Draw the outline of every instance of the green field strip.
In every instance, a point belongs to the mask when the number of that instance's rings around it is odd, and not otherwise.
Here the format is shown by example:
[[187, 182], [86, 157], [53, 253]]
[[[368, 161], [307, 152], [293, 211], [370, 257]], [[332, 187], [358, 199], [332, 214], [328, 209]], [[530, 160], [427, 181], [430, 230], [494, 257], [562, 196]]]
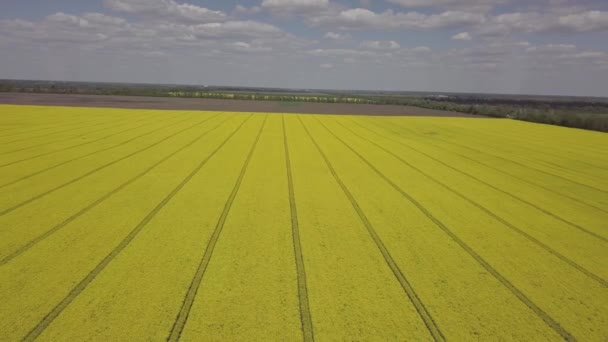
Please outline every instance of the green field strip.
[[[392, 151], [367, 137], [364, 136], [340, 124], [347, 131], [392, 156], [400, 161], [405, 165], [454, 194], [463, 200], [471, 204], [496, 220], [539, 246], [602, 285], [608, 288], [608, 282], [604, 279], [585, 268], [540, 240], [527, 232], [523, 229], [514, 225], [500, 215], [499, 208], [495, 208], [495, 212], [470, 198], [433, 176], [428, 172], [422, 170]], [[586, 241], [585, 247], [592, 245], [593, 241]], [[606, 247], [600, 244], [598, 251]], [[468, 184], [466, 188], [471, 189]], [[567, 251], [570, 249], [566, 247], [565, 250]], [[603, 265], [599, 267], [603, 270]], [[341, 138], [336, 136], [337, 140]], [[484, 203], [488, 203], [487, 199]], [[448, 179], [455, 179], [451, 177]]]
[[[67, 129], [61, 129], [56, 131], [52, 131], [44, 134], [31, 137], [32, 136], [22, 137], [16, 139], [5, 141], [0, 142], [0, 143], [7, 144], [25, 141], [29, 141], [62, 133], [62, 134], [73, 131], [91, 127], [91, 125], [103, 124], [109, 122], [107, 121], [112, 121], [113, 117], [102, 117], [99, 121], [95, 120], [83, 120], [83, 122], [79, 122], [72, 124], [68, 123], [61, 126], [63, 128], [69, 126], [76, 125], [76, 127], [71, 127]], [[123, 118], [126, 119], [131, 119], [129, 118]]]
[[[433, 314], [447, 340], [494, 339], [508, 338], [513, 339], [551, 340], [561, 337], [507, 288], [446, 234], [418, 207], [389, 184], [338, 139], [316, 122], [309, 128], [328, 152], [328, 159], [334, 163], [336, 170], [349, 188], [385, 242], [386, 246], [394, 256], [396, 262], [409, 276], [410, 281]], [[324, 117], [319, 119], [322, 123], [332, 120]], [[517, 333], [512, 330], [509, 326], [517, 326]]]
[[[41, 174], [72, 162], [100, 153], [124, 146], [127, 144], [151, 134], [168, 128], [175, 125], [191, 120], [191, 117], [186, 116], [185, 118], [182, 117], [178, 120], [171, 120], [174, 122], [168, 123], [163, 120], [155, 123], [156, 128], [144, 132], [133, 136], [129, 135], [127, 140], [119, 140], [115, 145], [113, 140], [118, 138], [100, 144], [103, 148], [99, 149], [98, 146], [92, 146], [90, 152], [82, 154], [86, 151], [76, 151], [76, 153], [67, 155], [68, 159], [61, 160], [64, 156], [59, 157], [55, 156], [50, 160], [43, 159], [30, 163], [23, 164], [9, 169], [0, 170], [0, 179], [4, 182], [0, 184], [0, 189]], [[59, 163], [51, 164], [56, 161], [60, 161]]]
[[[20, 151], [18, 155], [4, 156], [1, 161], [0, 168], [3, 168], [35, 159], [66, 151], [93, 143], [99, 141], [103, 140], [116, 135], [122, 133], [120, 130], [118, 134], [115, 132], [111, 134], [102, 133], [104, 134], [88, 132], [92, 134], [85, 134], [86, 138], [80, 137], [79, 142], [75, 144], [61, 144], [55, 145], [54, 143], [44, 144], [44, 146], [35, 150], [25, 151]], [[124, 128], [123, 124], [117, 125], [119, 126], [106, 127], [101, 130], [103, 131], [115, 128]], [[137, 125], [135, 128], [141, 127], [146, 125]], [[83, 142], [82, 139], [90, 139]], [[129, 131], [129, 129], [122, 131]]]
[[[0, 250], [4, 251], [4, 246], [8, 245], [19, 246], [13, 251], [0, 260], [0, 266], [9, 262], [66, 226], [79, 217], [85, 214], [127, 187], [127, 186], [141, 178], [178, 153], [198, 142], [208, 134], [221, 126], [232, 118], [228, 118], [221, 121], [216, 125], [211, 128], [178, 149], [168, 154], [161, 159], [144, 170], [104, 195], [58, 224], [45, 231], [39, 235], [25, 242], [17, 242], [11, 241], [7, 243], [7, 237], [3, 233], [4, 243], [0, 244]], [[19, 238], [22, 239], [24, 234], [18, 234]]]
[[594, 340], [602, 338], [607, 332], [597, 328], [605, 325], [608, 315], [606, 288], [574, 269], [543, 249], [509, 229], [499, 224], [476, 208], [441, 189], [439, 186], [423, 180], [420, 176], [404, 167], [398, 160], [366, 144], [351, 140], [348, 146], [361, 155], [364, 162], [396, 190], [413, 202], [448, 235], [483, 266], [489, 272], [565, 339], [574, 337]]
[[[142, 153], [150, 150], [177, 136], [183, 139], [182, 133], [193, 129], [220, 114], [215, 114], [217, 115], [208, 117], [195, 123], [170, 134], [155, 142], [137, 150], [105, 163], [85, 173], [73, 178], [66, 182], [56, 185], [49, 189], [39, 192], [39, 189], [35, 186], [27, 188], [22, 188], [18, 187], [7, 191], [11, 191], [12, 197], [7, 199], [6, 203], [2, 203], [4, 209], [0, 209], [0, 216], [5, 215], [15, 210], [39, 200], [55, 192], [91, 176], [107, 168], [134, 157]], [[48, 188], [48, 184], [44, 183], [42, 188]]]
[[314, 329], [311, 316], [304, 260], [303, 255], [300, 234], [300, 230], [297, 215], [297, 204], [295, 198], [295, 192], [293, 182], [293, 176], [287, 135], [285, 123], [285, 115], [281, 116], [282, 125], [283, 141], [285, 156], [284, 155], [286, 170], [287, 182], [288, 186], [289, 202], [294, 256], [297, 272], [298, 296], [299, 309], [302, 333], [304, 342], [310, 342], [314, 341]]
[[[58, 143], [72, 140], [76, 139], [81, 141], [83, 136], [90, 139], [90, 134], [97, 132], [102, 131], [110, 130], [111, 132], [115, 128], [125, 128], [125, 123], [120, 123], [117, 125], [112, 126], [108, 127], [105, 127], [74, 136], [70, 135], [54, 141], [44, 141], [38, 144], [19, 148], [4, 152], [0, 153], [0, 155], [9, 154], [20, 152], [37, 147], [43, 146], [45, 149], [49, 147]], [[148, 117], [140, 118], [136, 120], [130, 120], [126, 122], [126, 128], [130, 126], [134, 123], [138, 125], [135, 127], [141, 127], [140, 123], [145, 123], [142, 125], [148, 125], [153, 123], [157, 120], [166, 117], [164, 116], [157, 116], [153, 117]], [[107, 136], [111, 137], [112, 135]]]
[[[600, 239], [605, 239], [604, 221], [597, 218], [597, 214], [603, 215], [597, 211], [592, 215], [587, 211], [574, 203], [567, 204], [560, 201], [546, 201], [554, 196], [548, 194], [543, 196], [541, 192], [532, 192], [525, 186], [518, 187], [518, 183], [507, 179], [503, 176], [499, 176], [485, 170], [481, 171], [471, 164], [462, 160], [452, 159], [454, 165], [449, 165], [441, 160], [450, 157], [445, 154], [446, 151], [457, 155], [461, 158], [472, 161], [479, 161], [475, 163], [486, 166], [492, 161], [479, 156], [471, 158], [465, 154], [451, 151], [449, 144], [438, 146], [427, 141], [423, 142], [401, 136], [395, 131], [388, 129], [386, 138], [404, 144], [407, 139], [408, 146], [417, 146], [419, 152], [427, 149], [430, 145], [435, 149], [424, 155], [453, 170], [485, 184], [506, 195], [540, 211], [562, 222], [582, 231], [589, 230], [583, 224], [588, 227], [595, 227], [593, 234], [599, 236]], [[576, 201], [591, 207], [601, 212], [605, 212], [604, 208], [608, 203], [603, 195], [594, 192], [595, 197], [588, 194], [584, 188], [576, 187], [572, 188], [564, 186], [564, 182], [558, 180], [549, 185], [570, 193], [570, 197], [576, 197]], [[533, 197], [535, 201], [533, 202], [513, 193], [497, 187], [496, 185], [501, 185], [510, 189], [517, 189]], [[547, 209], [556, 206], [563, 206], [563, 210]], [[520, 177], [525, 177], [531, 174], [523, 172]], [[582, 196], [587, 196], [588, 201], [581, 201]], [[513, 171], [513, 169], [504, 168], [505, 172]], [[573, 220], [585, 220], [579, 224]], [[542, 207], [536, 203], [544, 204]], [[486, 159], [486, 163], [480, 161]], [[562, 217], [566, 215], [570, 218]], [[437, 155], [436, 157], [429, 153]]]
[[456, 143], [455, 139], [443, 139], [434, 135], [432, 136], [426, 136], [426, 139], [442, 141], [458, 147], [484, 155], [486, 155], [523, 168], [532, 170], [582, 187], [604, 194], [608, 194], [608, 190], [605, 189], [606, 184], [598, 180], [591, 180], [587, 178], [583, 179], [580, 177], [570, 177], [562, 173], [551, 172], [554, 168], [550, 169], [534, 166], [516, 159], [518, 157], [511, 154], [500, 154], [491, 152], [484, 148], [485, 142], [479, 142], [477, 143], [468, 141], [468, 137], [464, 134]]
[[[248, 115], [249, 119], [245, 126], [231, 127], [232, 132], [225, 132], [212, 143], [193, 148], [174, 163], [187, 162], [180, 174], [189, 172], [206, 155], [204, 167], [185, 184], [156, 214], [131, 242], [128, 247], [122, 250], [87, 286], [40, 336], [39, 340], [136, 340], [144, 337], [148, 340], [166, 340], [203, 252], [202, 248], [209, 239], [238, 173], [238, 168], [242, 163], [260, 126], [262, 117]], [[144, 187], [154, 184], [151, 180], [131, 190], [137, 193]], [[113, 211], [121, 211], [120, 203], [113, 199]], [[182, 178], [172, 178], [170, 184], [173, 189]], [[163, 167], [170, 173], [175, 166], [168, 163]], [[147, 213], [138, 209], [138, 220]], [[102, 217], [103, 211], [96, 209], [97, 216]], [[138, 221], [128, 223], [131, 229]], [[155, 310], [150, 310], [149, 303], [153, 303]], [[73, 328], [76, 320], [78, 329]], [[246, 115], [238, 115], [244, 120]], [[125, 209], [124, 215], [130, 215]], [[180, 229], [175, 229], [178, 222]]]
[[[220, 236], [211, 258], [198, 289], [198, 294], [188, 315], [188, 320], [181, 334], [181, 340], [238, 340], [246, 336], [250, 340], [303, 340], [303, 335], [300, 328], [296, 273], [292, 250], [285, 166], [281, 159], [284, 153], [281, 143], [281, 115], [270, 115], [253, 154], [238, 190], [238, 194], [229, 197], [228, 205], [224, 205], [217, 223], [226, 217]], [[178, 340], [176, 327], [168, 340]], [[236, 189], [235, 180], [226, 189]], [[226, 213], [233, 197], [230, 213]], [[235, 165], [238, 171], [244, 165]], [[212, 234], [209, 243], [217, 236]], [[217, 326], [225, 327], [218, 331]], [[205, 249], [206, 256], [210, 249]]]
[[265, 116], [261, 127], [251, 147], [229, 196], [219, 217], [212, 234], [207, 244], [204, 249], [204, 253], [193, 277], [180, 309], [167, 340], [170, 341], [178, 341], [188, 321], [188, 318], [207, 269], [211, 260], [212, 256], [233, 204], [239, 190], [248, 167], [259, 141], [267, 121], [267, 116]]
[[[560, 168], [567, 172], [579, 173], [593, 177], [601, 177], [601, 170], [608, 171], [608, 167], [588, 162], [591, 160], [599, 162], [604, 161], [601, 159], [597, 159], [597, 153], [586, 153], [580, 150], [573, 151], [566, 146], [560, 146], [557, 150], [554, 146], [539, 146], [531, 142], [529, 138], [521, 137], [514, 137], [503, 134], [509, 131], [506, 128], [498, 132], [489, 133], [487, 130], [482, 130], [476, 125], [467, 125], [466, 119], [464, 122], [454, 121], [450, 121], [441, 126], [456, 134], [465, 134], [469, 140], [476, 140], [476, 144], [482, 144], [497, 150], [502, 150], [507, 154], [514, 154], [518, 157], [522, 157], [529, 162], [536, 163], [546, 163], [555, 167]], [[542, 134], [547, 131], [547, 127], [541, 125], [535, 135]], [[590, 167], [596, 170], [589, 170]]]
[[[14, 322], [19, 317], [11, 318], [2, 312], [4, 325], [12, 324], [19, 330], [12, 332], [12, 337], [29, 339], [39, 333], [71, 303], [100, 274], [105, 274], [104, 267], [114, 263], [113, 259], [121, 254], [140, 233], [148, 229], [148, 224], [172, 199], [186, 184], [195, 171], [204, 166], [239, 130], [246, 123], [243, 119], [228, 126], [228, 131], [223, 129], [214, 133], [210, 137], [173, 157], [172, 161], [164, 164], [150, 174], [129, 186], [129, 189], [118, 194], [108, 201], [71, 224], [63, 230], [14, 261], [0, 268], [1, 277], [7, 276], [26, 277], [36, 276], [41, 282], [19, 287], [8, 287], [7, 291], [13, 292], [11, 298], [4, 299], [9, 303], [19, 298], [27, 320]], [[138, 206], [129, 208], [124, 205], [133, 201], [133, 197], [146, 196], [139, 199]], [[40, 255], [49, 255], [53, 261], [47, 260], [41, 259]], [[84, 256], [81, 260], [70, 260], [75, 255]], [[130, 326], [129, 321], [123, 319], [123, 328]], [[162, 270], [157, 270], [154, 275], [162, 275]], [[167, 182], [158, 182], [158, 178], [165, 178]], [[140, 301], [140, 305], [147, 305], [148, 301]], [[74, 332], [87, 333], [83, 329]], [[112, 218], [116, 214], [120, 219]], [[174, 221], [180, 217], [172, 217]], [[178, 298], [170, 298], [176, 302]], [[130, 268], [131, 275], [134, 270]]]
[[298, 209], [298, 222], [306, 272], [309, 301], [315, 339], [320, 340], [433, 340], [431, 334], [389, 266], [350, 202], [336, 181], [319, 153], [296, 116], [288, 115], [285, 120], [289, 142], [296, 204]]
[[[481, 181], [477, 178], [484, 172], [479, 172], [475, 174], [465, 174], [445, 162], [454, 163], [452, 159], [445, 157], [438, 159], [423, 152], [420, 147], [414, 148], [412, 143], [406, 144], [398, 140], [398, 146], [390, 137], [384, 138], [376, 133], [374, 138], [385, 147], [392, 148], [393, 153], [398, 150], [403, 159], [408, 159], [410, 165], [415, 165], [430, 177], [434, 175], [434, 179], [450, 179], [449, 186], [469, 198], [474, 202], [481, 205], [509, 224], [511, 228], [516, 227], [541, 245], [549, 247], [551, 252], [563, 256], [587, 271], [601, 279], [603, 284], [608, 276], [608, 260], [605, 254], [606, 247], [604, 237], [599, 235], [581, 231], [560, 221], [556, 222], [553, 216], [547, 215], [541, 215], [523, 201], [515, 202], [500, 195], [505, 193], [501, 189], [497, 189], [493, 184]], [[602, 233], [601, 224], [606, 220], [601, 220], [602, 214], [593, 213], [585, 213], [592, 218], [597, 218], [597, 232]], [[502, 187], [514, 188], [515, 183], [505, 183]], [[527, 194], [524, 187], [519, 194]], [[407, 148], [407, 152], [403, 150], [403, 146]], [[488, 191], [488, 188], [497, 191]], [[370, 129], [366, 132], [374, 132]]]

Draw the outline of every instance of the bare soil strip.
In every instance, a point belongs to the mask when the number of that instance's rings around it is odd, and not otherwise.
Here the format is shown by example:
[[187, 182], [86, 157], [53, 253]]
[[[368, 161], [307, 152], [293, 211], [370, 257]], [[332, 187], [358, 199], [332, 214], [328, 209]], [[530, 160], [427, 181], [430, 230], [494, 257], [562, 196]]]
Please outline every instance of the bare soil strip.
[[422, 116], [445, 117], [482, 117], [469, 114], [421, 108], [410, 106], [359, 104], [337, 103], [282, 102], [278, 101], [257, 101], [210, 99], [158, 97], [121, 96], [57, 94], [4, 93], [0, 93], [0, 104], [89, 107], [147, 109], [186, 110], [248, 112], [281, 113], [299, 113], [322, 114], [352, 115], [389, 116]]

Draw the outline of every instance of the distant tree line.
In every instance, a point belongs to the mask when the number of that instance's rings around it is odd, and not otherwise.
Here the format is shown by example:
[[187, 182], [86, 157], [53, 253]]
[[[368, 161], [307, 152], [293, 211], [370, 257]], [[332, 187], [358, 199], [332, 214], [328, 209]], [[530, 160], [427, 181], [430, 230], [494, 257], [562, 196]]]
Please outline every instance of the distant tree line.
[[499, 118], [508, 118], [525, 121], [598, 131], [608, 132], [608, 103], [604, 102], [552, 101], [522, 101], [518, 100], [482, 101], [477, 102], [473, 99], [462, 100], [458, 98], [440, 99], [411, 98], [398, 101], [394, 104], [408, 105], [432, 109], [452, 111]]
[[608, 132], [608, 101], [604, 100], [569, 98], [548, 98], [512, 97], [486, 95], [482, 96], [460, 95], [440, 96], [412, 96], [385, 94], [373, 95], [364, 95], [357, 92], [312, 93], [304, 91], [300, 93], [271, 88], [260, 91], [256, 88], [242, 88], [191, 86], [154, 85], [70, 82], [32, 81], [0, 80], [0, 92], [112, 95], [201, 98], [298, 102], [339, 103], [412, 106], [431, 109], [459, 112], [491, 117], [505, 118], [598, 131]]
[[202, 98], [222, 99], [243, 100], [276, 101], [291, 102], [307, 102], [330, 103], [344, 103], [367, 104], [377, 104], [376, 101], [362, 98], [345, 96], [309, 95], [279, 94], [257, 93], [230, 93], [220, 92], [181, 91], [177, 92], [171, 92], [167, 95], [177, 97]]

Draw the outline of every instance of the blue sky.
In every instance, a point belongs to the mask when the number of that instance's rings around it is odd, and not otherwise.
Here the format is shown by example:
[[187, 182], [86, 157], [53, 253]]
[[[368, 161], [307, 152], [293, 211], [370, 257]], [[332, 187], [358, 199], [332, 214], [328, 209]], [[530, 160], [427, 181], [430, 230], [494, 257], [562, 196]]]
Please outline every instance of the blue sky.
[[49, 79], [58, 80], [196, 84], [277, 87], [439, 91], [608, 96], [608, 2], [604, 0], [278, 0], [225, 0], [221, 1], [179, 0], [22, 0], [0, 3], [0, 78]]

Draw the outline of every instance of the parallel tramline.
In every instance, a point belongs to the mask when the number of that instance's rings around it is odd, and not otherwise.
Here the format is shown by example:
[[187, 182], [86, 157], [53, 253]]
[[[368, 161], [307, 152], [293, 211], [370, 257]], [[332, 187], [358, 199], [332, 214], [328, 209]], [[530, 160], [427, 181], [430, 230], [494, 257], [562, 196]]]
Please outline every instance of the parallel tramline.
[[608, 339], [608, 162], [606, 134], [499, 119], [398, 117], [140, 110], [14, 106], [0, 106], [0, 340], [108, 340], [196, 341], [201, 340], [561, 340], [602, 341]]

